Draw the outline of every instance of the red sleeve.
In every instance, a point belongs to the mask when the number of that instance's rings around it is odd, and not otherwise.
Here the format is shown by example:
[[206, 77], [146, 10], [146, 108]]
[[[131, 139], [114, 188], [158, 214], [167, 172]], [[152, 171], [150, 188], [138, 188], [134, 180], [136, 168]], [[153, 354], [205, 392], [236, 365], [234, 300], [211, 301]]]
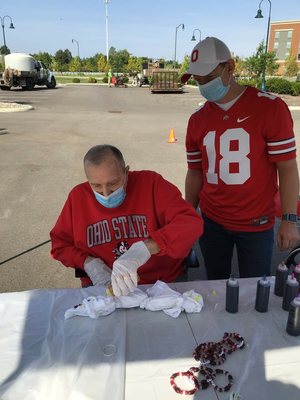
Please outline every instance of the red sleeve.
[[71, 194], [69, 194], [68, 198], [54, 227], [50, 232], [50, 236], [52, 244], [51, 251], [50, 253], [53, 258], [59, 261], [63, 264], [68, 267], [83, 268], [84, 261], [89, 254], [85, 251], [76, 247], [73, 240], [73, 222], [72, 205]]
[[197, 122], [196, 113], [194, 113], [190, 118], [188, 123], [186, 139], [186, 153], [188, 168], [191, 169], [201, 169], [202, 161], [202, 156], [199, 144], [199, 143], [194, 139], [200, 135], [197, 135]]
[[276, 162], [285, 161], [296, 158], [296, 143], [293, 128], [293, 122], [291, 114], [285, 102], [279, 98], [276, 98], [274, 108], [272, 108], [272, 114], [270, 115], [266, 129], [267, 139], [267, 145], [268, 157], [271, 162]]
[[202, 219], [197, 213], [192, 206], [183, 199], [179, 190], [172, 184], [162, 178], [159, 174], [154, 182], [154, 199], [156, 214], [161, 228], [155, 231], [149, 232], [151, 238], [159, 245], [160, 249], [159, 255], [167, 255], [175, 259], [180, 258], [185, 258], [188, 254], [194, 243], [201, 235], [203, 231], [203, 223]]

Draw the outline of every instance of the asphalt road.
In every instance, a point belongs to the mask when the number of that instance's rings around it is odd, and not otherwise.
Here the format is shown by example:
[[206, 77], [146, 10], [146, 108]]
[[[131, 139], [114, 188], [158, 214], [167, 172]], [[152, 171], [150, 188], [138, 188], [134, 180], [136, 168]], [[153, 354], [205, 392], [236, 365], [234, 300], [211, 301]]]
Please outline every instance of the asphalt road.
[[[31, 92], [16, 90], [8, 92], [0, 91], [0, 101], [19, 102], [34, 106], [32, 111], [13, 113], [0, 113], [0, 262], [12, 257], [49, 239], [49, 232], [56, 220], [70, 189], [76, 184], [85, 180], [82, 165], [82, 159], [87, 150], [93, 145], [101, 143], [111, 143], [121, 149], [131, 169], [154, 169], [175, 184], [183, 191], [186, 168], [184, 139], [187, 121], [190, 115], [197, 107], [201, 100], [197, 88], [188, 88], [184, 94], [151, 94], [147, 87], [110, 88], [106, 86], [86, 85], [72, 86], [60, 86], [55, 90], [37, 88]], [[1, 265], [0, 292], [17, 291], [36, 288], [79, 287], [79, 280], [74, 278], [74, 271], [64, 267], [49, 257], [50, 244], [46, 244], [32, 251]], [[298, 145], [300, 140], [300, 111], [292, 111], [294, 119]], [[167, 143], [171, 127], [174, 131], [178, 142], [172, 144]], [[203, 268], [191, 273], [193, 279], [204, 277]], [[274, 265], [284, 255], [276, 255]]]

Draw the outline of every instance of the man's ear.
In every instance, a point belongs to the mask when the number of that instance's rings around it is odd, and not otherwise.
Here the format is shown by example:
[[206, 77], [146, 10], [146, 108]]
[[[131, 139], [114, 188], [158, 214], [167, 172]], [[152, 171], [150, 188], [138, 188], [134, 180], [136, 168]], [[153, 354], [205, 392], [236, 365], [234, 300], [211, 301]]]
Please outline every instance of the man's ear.
[[234, 59], [230, 59], [230, 61], [229, 59], [227, 63], [228, 67], [228, 72], [231, 74], [233, 74], [235, 70], [235, 63]]

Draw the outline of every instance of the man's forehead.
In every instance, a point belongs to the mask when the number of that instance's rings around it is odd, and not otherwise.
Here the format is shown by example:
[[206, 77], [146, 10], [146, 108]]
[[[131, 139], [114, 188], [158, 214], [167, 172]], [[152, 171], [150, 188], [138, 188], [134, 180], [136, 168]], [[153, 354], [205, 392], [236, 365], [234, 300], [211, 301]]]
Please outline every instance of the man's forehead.
[[220, 64], [208, 74], [204, 76], [200, 75], [202, 76], [194, 74], [193, 77], [196, 77], [203, 78], [211, 76], [217, 73], [221, 66], [221, 64]]
[[120, 163], [118, 159], [113, 155], [108, 155], [107, 157], [103, 158], [104, 159], [99, 162], [95, 163], [90, 161], [86, 161], [85, 166], [88, 168], [103, 168], [116, 167], [120, 166]]

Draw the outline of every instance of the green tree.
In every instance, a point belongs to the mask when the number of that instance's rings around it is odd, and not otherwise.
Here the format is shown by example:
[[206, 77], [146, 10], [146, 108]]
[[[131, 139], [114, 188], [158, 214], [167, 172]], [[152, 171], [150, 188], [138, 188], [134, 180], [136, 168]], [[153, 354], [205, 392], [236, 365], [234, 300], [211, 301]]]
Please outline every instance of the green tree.
[[107, 72], [107, 60], [106, 56], [105, 56], [102, 54], [101, 53], [98, 57], [97, 64], [97, 70], [101, 72]]
[[235, 65], [235, 75], [237, 78], [242, 76], [245, 75], [245, 61], [238, 56], [236, 56], [234, 57]]
[[44, 63], [48, 68], [52, 68], [52, 66], [53, 56], [51, 55], [47, 52], [39, 52], [37, 53], [32, 55], [35, 59], [40, 61]]
[[72, 59], [72, 55], [70, 51], [71, 50], [66, 49], [64, 50], [59, 50], [55, 53], [54, 57], [56, 62], [57, 68], [59, 70], [63, 71], [67, 71], [69, 66], [69, 64]]
[[279, 66], [276, 62], [276, 54], [274, 51], [270, 52], [265, 52], [265, 45], [263, 40], [257, 48], [255, 54], [245, 59], [245, 66], [248, 76], [257, 78], [261, 77], [266, 64], [266, 75], [273, 75], [278, 70]]
[[100, 54], [95, 54], [95, 55], [91, 57], [85, 58], [82, 61], [82, 70], [90, 72], [96, 72], [98, 69], [97, 63], [99, 55]]
[[0, 47], [0, 54], [5, 55], [10, 54], [11, 52], [9, 48], [5, 45], [4, 45]]
[[294, 56], [290, 53], [288, 57], [286, 58], [285, 63], [285, 75], [289, 77], [297, 76], [299, 68], [296, 60], [296, 56]]
[[[172, 69], [174, 65], [174, 60], [166, 60], [165, 63], [165, 68], [168, 69]], [[179, 65], [177, 61], [175, 67], [178, 68], [179, 68]]]
[[142, 69], [142, 58], [130, 55], [126, 68], [126, 71], [131, 74], [137, 73], [141, 71]]
[[185, 55], [182, 63], [180, 69], [179, 74], [182, 75], [188, 70], [190, 63], [190, 57], [189, 55]]
[[79, 57], [77, 56], [75, 57], [70, 61], [69, 66], [69, 71], [72, 72], [80, 72], [81, 70], [81, 62]]
[[126, 49], [118, 51], [113, 47], [111, 47], [109, 51], [109, 62], [111, 65], [114, 71], [119, 72], [125, 70], [127, 64], [130, 56], [129, 52]]
[[83, 58], [81, 62], [82, 70], [83, 71], [87, 72], [91, 72], [93, 69], [93, 67], [91, 63], [89, 58]]

